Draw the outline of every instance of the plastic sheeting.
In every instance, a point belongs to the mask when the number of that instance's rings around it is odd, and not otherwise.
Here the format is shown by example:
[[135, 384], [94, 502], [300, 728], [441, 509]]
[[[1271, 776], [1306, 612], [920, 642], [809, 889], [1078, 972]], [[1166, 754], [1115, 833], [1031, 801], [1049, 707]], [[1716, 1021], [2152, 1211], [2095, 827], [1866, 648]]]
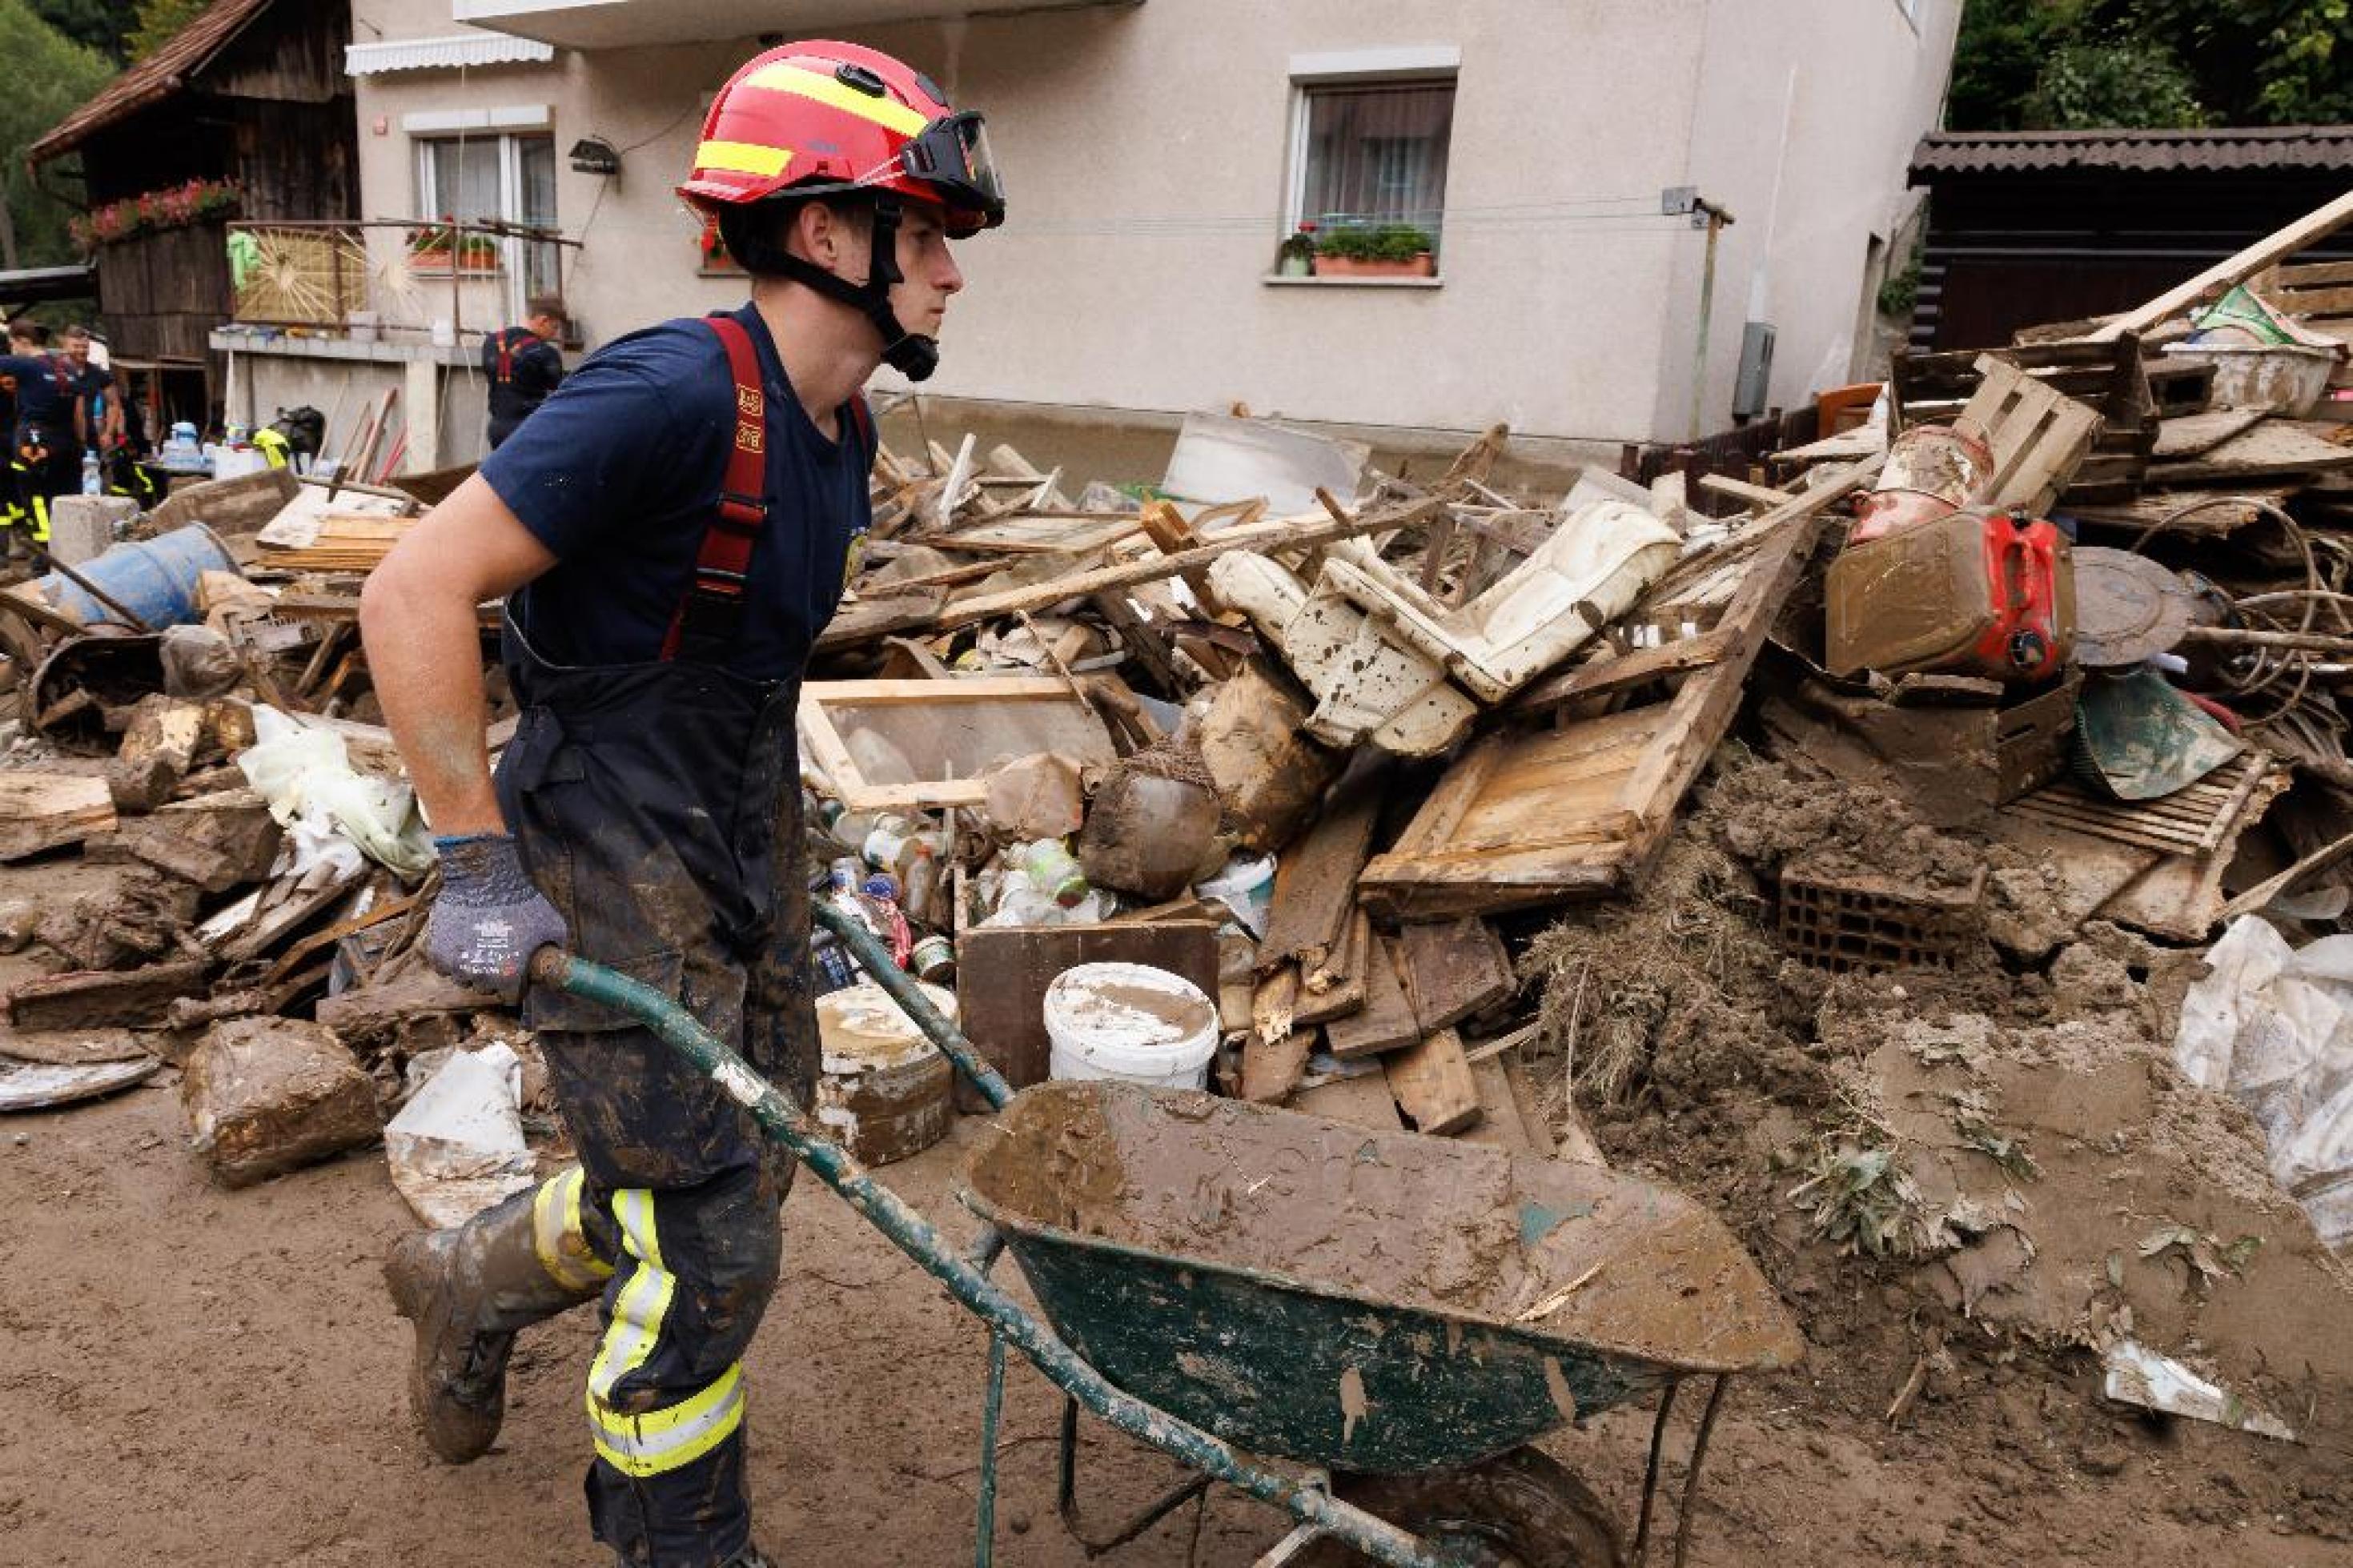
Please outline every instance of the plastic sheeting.
[[343, 738], [332, 731], [303, 725], [265, 704], [252, 709], [258, 742], [236, 758], [248, 783], [268, 800], [273, 816], [288, 828], [299, 870], [306, 875], [317, 863], [339, 863], [354, 871], [362, 854], [409, 879], [422, 875], [433, 863], [431, 842], [416, 818], [411, 788], [405, 783], [363, 774], [352, 768]]
[[2341, 1250], [2353, 1241], [2353, 935], [2333, 935], [2296, 950], [2266, 921], [2252, 914], [2233, 922], [2205, 956], [2212, 973], [2189, 989], [2175, 1042], [2175, 1061], [2195, 1083], [2229, 1093], [2249, 1110], [2267, 1135], [2272, 1175], [2303, 1205], [2326, 1245]]

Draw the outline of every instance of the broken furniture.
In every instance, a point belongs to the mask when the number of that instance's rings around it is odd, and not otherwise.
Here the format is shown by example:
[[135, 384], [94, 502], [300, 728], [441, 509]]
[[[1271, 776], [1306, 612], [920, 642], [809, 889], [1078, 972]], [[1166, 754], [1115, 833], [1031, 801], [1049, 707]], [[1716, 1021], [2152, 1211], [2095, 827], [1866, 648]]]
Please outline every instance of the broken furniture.
[[1317, 741], [1340, 748], [1366, 740], [1405, 756], [1434, 755], [1453, 744], [1483, 704], [1497, 702], [1559, 662], [1620, 614], [1674, 562], [1681, 537], [1652, 512], [1582, 483], [1558, 529], [1514, 570], [1465, 605], [1450, 608], [1387, 563], [1363, 541], [1331, 545], [1311, 589], [1266, 554], [1228, 555], [1210, 566], [1210, 582], [1221, 601], [1248, 614], [1319, 702], [1307, 729]]

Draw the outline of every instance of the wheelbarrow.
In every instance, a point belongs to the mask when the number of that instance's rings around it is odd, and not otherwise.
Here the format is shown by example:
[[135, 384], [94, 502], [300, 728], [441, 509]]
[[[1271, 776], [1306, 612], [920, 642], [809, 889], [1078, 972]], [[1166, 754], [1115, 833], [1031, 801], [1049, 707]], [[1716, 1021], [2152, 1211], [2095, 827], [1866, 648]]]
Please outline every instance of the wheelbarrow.
[[[959, 1197], [983, 1227], [962, 1251], [670, 997], [615, 971], [545, 948], [533, 961], [532, 978], [629, 1015], [712, 1077], [757, 1123], [989, 1327], [975, 1563], [993, 1564], [997, 1442], [1008, 1344], [1064, 1394], [1057, 1504], [1090, 1557], [1126, 1543], [1219, 1482], [1275, 1507], [1293, 1524], [1256, 1567], [1335, 1568], [1365, 1560], [1396, 1568], [1616, 1568], [1626, 1560], [1612, 1516], [1569, 1471], [1526, 1445], [1545, 1433], [1652, 1392], [1660, 1394], [1633, 1552], [1646, 1561], [1668, 1415], [1678, 1384], [1698, 1374], [1715, 1378], [1690, 1454], [1673, 1557], [1683, 1563], [1705, 1447], [1729, 1375], [1795, 1363], [1803, 1340], [1753, 1263], [1721, 1222], [1679, 1194], [1593, 1166], [1524, 1158], [1436, 1137], [1378, 1132], [1285, 1110], [1115, 1081], [1044, 1083], [1017, 1095], [860, 925], [824, 905], [816, 914], [1000, 1113], [969, 1159]], [[1196, 1475], [1116, 1529], [1093, 1529], [1076, 1498], [1080, 1409], [1187, 1465]], [[1041, 1310], [1029, 1310], [988, 1276], [1009, 1249]]]

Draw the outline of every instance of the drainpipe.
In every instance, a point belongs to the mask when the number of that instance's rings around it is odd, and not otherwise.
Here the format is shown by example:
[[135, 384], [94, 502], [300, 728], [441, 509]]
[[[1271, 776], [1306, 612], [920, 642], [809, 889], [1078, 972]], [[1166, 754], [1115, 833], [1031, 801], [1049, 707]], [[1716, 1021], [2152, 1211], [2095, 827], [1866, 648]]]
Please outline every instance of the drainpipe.
[[1670, 187], [1662, 192], [1662, 216], [1690, 216], [1692, 226], [1707, 231], [1694, 358], [1689, 440], [1696, 441], [1701, 437], [1717, 245], [1721, 229], [1736, 222], [1731, 211], [1701, 196], [1695, 186]]

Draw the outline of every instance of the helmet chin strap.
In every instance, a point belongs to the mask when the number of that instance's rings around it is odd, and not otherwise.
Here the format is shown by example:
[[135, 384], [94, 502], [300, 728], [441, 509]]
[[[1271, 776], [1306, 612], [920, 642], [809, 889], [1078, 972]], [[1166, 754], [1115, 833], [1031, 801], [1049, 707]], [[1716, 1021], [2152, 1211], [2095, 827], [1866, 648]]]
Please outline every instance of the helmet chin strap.
[[890, 289], [904, 277], [896, 264], [896, 237], [902, 212], [897, 199], [884, 195], [874, 203], [869, 273], [864, 284], [853, 282], [750, 233], [751, 223], [727, 221], [736, 208], [721, 216], [722, 236], [729, 249], [748, 270], [784, 275], [826, 297], [860, 311], [874, 328], [881, 341], [882, 361], [914, 383], [928, 379], [939, 366], [939, 344], [934, 337], [905, 331], [890, 306]]

